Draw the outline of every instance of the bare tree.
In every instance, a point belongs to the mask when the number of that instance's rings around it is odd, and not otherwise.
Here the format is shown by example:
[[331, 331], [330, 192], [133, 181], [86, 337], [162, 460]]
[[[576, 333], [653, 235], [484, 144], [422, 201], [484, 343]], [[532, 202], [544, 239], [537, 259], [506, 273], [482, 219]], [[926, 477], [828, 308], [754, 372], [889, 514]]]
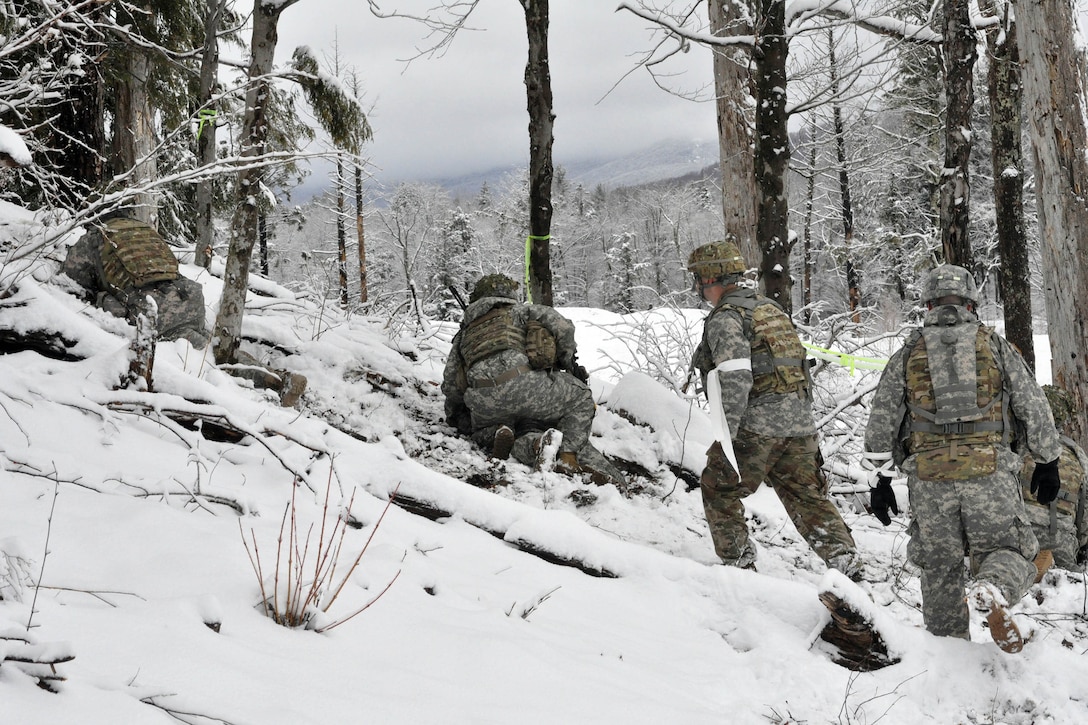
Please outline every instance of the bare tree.
[[969, 269], [974, 265], [969, 235], [969, 216], [970, 194], [969, 161], [972, 148], [971, 119], [975, 99], [973, 81], [974, 68], [977, 55], [977, 36], [970, 19], [968, 0], [944, 0], [943, 56], [944, 60], [946, 109], [945, 130], [945, 159], [941, 190], [941, 223], [943, 256], [947, 263], [963, 266]]
[[1019, 0], [1016, 5], [1017, 39], [1021, 53], [1025, 107], [1034, 153], [1047, 314], [1054, 382], [1071, 392], [1076, 401], [1076, 438], [1081, 445], [1088, 443], [1088, 238], [1083, 231], [1088, 228], [1088, 162], [1082, 150], [1088, 145], [1088, 129], [1085, 124], [1088, 79], [1073, 0]]

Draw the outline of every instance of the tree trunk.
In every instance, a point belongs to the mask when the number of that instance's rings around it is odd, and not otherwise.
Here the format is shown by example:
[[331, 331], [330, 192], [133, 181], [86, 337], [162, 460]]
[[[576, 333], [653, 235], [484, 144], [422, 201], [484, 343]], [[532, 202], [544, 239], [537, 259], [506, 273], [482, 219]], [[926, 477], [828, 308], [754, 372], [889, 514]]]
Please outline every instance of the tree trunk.
[[[217, 30], [223, 9], [223, 0], [207, 0], [207, 14], [205, 18], [205, 34], [199, 81], [197, 152], [200, 166], [208, 167], [216, 160], [216, 108], [211, 102], [217, 82], [218, 51]], [[214, 184], [210, 178], [198, 182], [196, 190], [196, 217], [195, 221], [196, 237], [195, 264], [207, 268], [212, 258], [214, 242], [213, 207]]]
[[761, 0], [762, 21], [756, 41], [756, 103], [755, 177], [759, 185], [757, 235], [762, 251], [760, 274], [768, 297], [777, 302], [789, 313], [792, 309], [792, 280], [789, 268], [789, 259], [792, 243], [789, 237], [788, 217], [787, 178], [790, 155], [786, 103], [788, 42], [785, 33], [785, 0]]
[[1088, 161], [1083, 152], [1088, 143], [1088, 130], [1085, 126], [1085, 100], [1088, 95], [1084, 55], [1079, 45], [1080, 33], [1072, 0], [1016, 0], [1017, 37], [1022, 61], [1025, 108], [1033, 144], [1049, 338], [1051, 345], [1053, 381], [1074, 395], [1076, 415], [1073, 436], [1082, 446], [1087, 445], [1088, 421], [1088, 236], [1083, 231], [1088, 228]]
[[818, 149], [816, 140], [817, 132], [816, 114], [810, 112], [810, 137], [809, 164], [807, 184], [805, 199], [805, 209], [803, 225], [803, 260], [804, 264], [802, 281], [803, 324], [810, 325], [812, 320], [812, 276], [813, 266], [812, 225], [813, 221], [817, 156]]
[[364, 230], [363, 197], [362, 166], [356, 161], [354, 172], [354, 183], [356, 218], [360, 288], [360, 304], [368, 303], [367, 269], [365, 235]]
[[[988, 75], [994, 193], [998, 253], [1001, 261], [998, 278], [1004, 314], [1006, 337], [1018, 347], [1030, 368], [1035, 370], [1029, 259], [1023, 220], [1023, 165], [1021, 144], [1023, 91], [1015, 22], [1008, 3], [1002, 0], [1001, 24], [987, 29], [990, 61]], [[981, 0], [980, 6], [986, 15], [995, 16], [994, 0]]]
[[[156, 137], [147, 85], [150, 68], [149, 58], [141, 48], [128, 47], [125, 54], [123, 80], [115, 89], [115, 111], [113, 145], [111, 161], [115, 174], [130, 173], [125, 186], [137, 186], [145, 184], [157, 176], [157, 163], [152, 153], [156, 143]], [[157, 209], [153, 194], [141, 193], [130, 197], [127, 201], [129, 215], [154, 227], [157, 222]]]
[[860, 323], [860, 272], [853, 259], [854, 221], [847, 164], [845, 130], [841, 104], [839, 100], [840, 87], [833, 30], [827, 29], [829, 49], [829, 70], [831, 89], [833, 121], [840, 196], [840, 207], [844, 237], [843, 241], [845, 269], [848, 293], [848, 310], [853, 313], [851, 320], [855, 323]]
[[[720, 167], [722, 180], [722, 204], [725, 233], [735, 234], [747, 263], [753, 266], [763, 253], [755, 236], [757, 187], [753, 159], [753, 125], [751, 92], [750, 53], [744, 45], [728, 47], [713, 46], [713, 67], [719, 140]], [[708, 14], [711, 32], [716, 36], [747, 35], [753, 32], [746, 18], [752, 17], [748, 11], [742, 12], [742, 3], [729, 0], [708, 0]]]
[[971, 131], [971, 116], [974, 103], [973, 73], [977, 55], [975, 31], [971, 25], [968, 0], [944, 0], [944, 41], [942, 46], [946, 83], [945, 158], [940, 201], [942, 243], [944, 262], [972, 269], [973, 260], [969, 236], [969, 206], [970, 198], [969, 159], [972, 148]]
[[340, 304], [343, 309], [347, 309], [349, 301], [348, 296], [347, 256], [346, 233], [346, 209], [345, 188], [346, 184], [342, 154], [338, 154], [336, 164], [336, 201], [337, 207], [336, 224], [338, 259], [338, 275]]
[[[241, 331], [250, 265], [258, 234], [262, 171], [258, 166], [240, 171], [238, 181], [238, 223], [230, 243], [219, 310], [213, 332], [213, 352], [217, 364], [233, 362], [241, 340]], [[266, 77], [273, 67], [274, 53], [278, 38], [278, 22], [282, 12], [299, 0], [277, 0], [273, 2], [254, 1], [251, 59], [248, 74], [251, 84], [246, 96], [246, 106], [242, 134], [242, 157], [258, 157], [263, 153], [267, 136], [266, 102], [268, 91]]]
[[554, 115], [548, 56], [549, 0], [521, 0], [525, 13], [528, 41], [528, 57], [524, 77], [527, 93], [530, 149], [529, 160], [529, 190], [530, 246], [528, 299], [538, 304], [553, 305], [552, 277], [550, 266], [550, 229], [552, 214], [551, 190], [553, 174], [552, 152]]

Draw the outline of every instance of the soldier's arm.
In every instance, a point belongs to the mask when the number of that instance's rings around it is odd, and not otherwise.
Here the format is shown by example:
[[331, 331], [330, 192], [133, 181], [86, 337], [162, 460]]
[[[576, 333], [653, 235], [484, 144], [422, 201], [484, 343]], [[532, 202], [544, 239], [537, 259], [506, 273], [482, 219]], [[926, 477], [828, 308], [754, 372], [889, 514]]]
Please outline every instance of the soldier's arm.
[[877, 468], [881, 467], [883, 461], [890, 460], [900, 445], [898, 437], [906, 411], [905, 388], [905, 349], [900, 349], [890, 359], [882, 373], [876, 389], [870, 402], [870, 414], [865, 434], [864, 449]]
[[460, 352], [460, 344], [461, 332], [459, 331], [455, 336], [451, 344], [451, 349], [444, 368], [441, 390], [445, 396], [445, 411], [447, 419], [463, 406], [464, 391], [458, 383], [459, 374], [462, 363], [462, 358]]
[[998, 335], [993, 335], [994, 351], [1002, 367], [1011, 409], [1018, 420], [1023, 424], [1027, 439], [1027, 447], [1038, 462], [1051, 462], [1059, 457], [1062, 449], [1059, 436], [1054, 424], [1049, 404], [1039, 384], [1019, 353], [1012, 345]]
[[573, 323], [553, 308], [545, 305], [524, 305], [528, 318], [536, 321], [543, 325], [555, 337], [557, 362], [562, 369], [572, 369], [574, 358], [577, 352], [575, 337], [575, 327]]
[[711, 374], [717, 375], [721, 390], [721, 403], [730, 427], [731, 434], [736, 435], [739, 430], [740, 422], [748, 403], [748, 398], [753, 382], [751, 367], [751, 348], [749, 340], [745, 337], [741, 318], [738, 312], [722, 311], [714, 315], [707, 323], [706, 338], [715, 369]]

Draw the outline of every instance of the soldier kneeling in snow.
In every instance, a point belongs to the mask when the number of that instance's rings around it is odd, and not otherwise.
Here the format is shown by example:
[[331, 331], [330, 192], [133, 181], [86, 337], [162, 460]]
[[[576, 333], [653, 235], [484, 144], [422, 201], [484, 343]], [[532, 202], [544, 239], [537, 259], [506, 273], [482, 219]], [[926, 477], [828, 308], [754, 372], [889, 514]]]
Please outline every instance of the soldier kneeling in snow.
[[69, 250], [61, 271], [86, 290], [98, 307], [134, 323], [138, 314], [146, 310], [148, 297], [154, 300], [157, 309], [158, 337], [163, 340], [188, 339], [195, 347], [204, 347], [209, 338], [206, 328], [203, 290], [201, 285], [180, 275], [177, 261], [171, 249], [154, 228], [142, 222], [114, 212], [92, 226]]
[[[554, 468], [567, 474], [587, 473], [595, 483], [625, 484], [622, 474], [588, 442], [596, 405], [587, 384], [588, 373], [577, 363], [573, 324], [550, 306], [517, 303], [518, 282], [498, 273], [480, 278], [471, 294], [460, 331], [453, 340], [442, 383], [447, 422], [491, 452], [494, 458], [505, 459], [511, 454], [522, 463], [539, 468]], [[547, 460], [558, 452], [557, 460]]]

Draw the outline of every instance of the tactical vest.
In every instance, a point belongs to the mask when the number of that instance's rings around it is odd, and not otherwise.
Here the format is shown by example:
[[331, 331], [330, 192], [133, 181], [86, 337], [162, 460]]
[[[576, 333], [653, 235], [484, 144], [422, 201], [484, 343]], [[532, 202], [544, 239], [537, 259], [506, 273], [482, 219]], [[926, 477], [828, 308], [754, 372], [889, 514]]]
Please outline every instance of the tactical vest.
[[554, 368], [557, 360], [557, 351], [555, 338], [545, 326], [535, 320], [527, 320], [525, 340], [525, 351], [529, 361], [530, 367], [537, 370]]
[[497, 353], [509, 350], [525, 351], [525, 336], [523, 330], [513, 323], [512, 304], [501, 304], [470, 322], [463, 331], [460, 348], [466, 369], [471, 369], [473, 365]]
[[[749, 395], [752, 399], [774, 393], [808, 392], [809, 385], [805, 360], [805, 350], [788, 315], [773, 300], [755, 295], [731, 293], [725, 296], [711, 312], [707, 320], [725, 309], [738, 312], [741, 318], [743, 331], [750, 344], [753, 384]], [[704, 337], [692, 360], [700, 370], [704, 379], [720, 361], [711, 357]]]
[[916, 456], [919, 478], [926, 480], [963, 480], [991, 474], [996, 470], [998, 444], [1008, 444], [1013, 426], [1009, 414], [1002, 376], [990, 344], [993, 329], [977, 323], [963, 323], [949, 326], [927, 326], [913, 335], [907, 344], [906, 379], [909, 432], [906, 442], [907, 453]]
[[[1079, 494], [1085, 473], [1084, 464], [1079, 458], [1072, 446], [1072, 440], [1062, 435], [1061, 439], [1063, 444], [1059, 462], [1059, 475], [1061, 484], [1056, 503], [1057, 509], [1060, 513], [1071, 516], [1076, 516]], [[1030, 491], [1030, 483], [1035, 467], [1034, 460], [1028, 455], [1021, 471], [1021, 479], [1023, 491], [1023, 497], [1026, 504], [1044, 508], [1050, 508], [1037, 502]]]
[[122, 293], [157, 282], [170, 281], [178, 279], [178, 263], [170, 248], [153, 227], [137, 220], [125, 218], [116, 218], [105, 221], [100, 229], [102, 244], [100, 253], [103, 281], [113, 291]]

